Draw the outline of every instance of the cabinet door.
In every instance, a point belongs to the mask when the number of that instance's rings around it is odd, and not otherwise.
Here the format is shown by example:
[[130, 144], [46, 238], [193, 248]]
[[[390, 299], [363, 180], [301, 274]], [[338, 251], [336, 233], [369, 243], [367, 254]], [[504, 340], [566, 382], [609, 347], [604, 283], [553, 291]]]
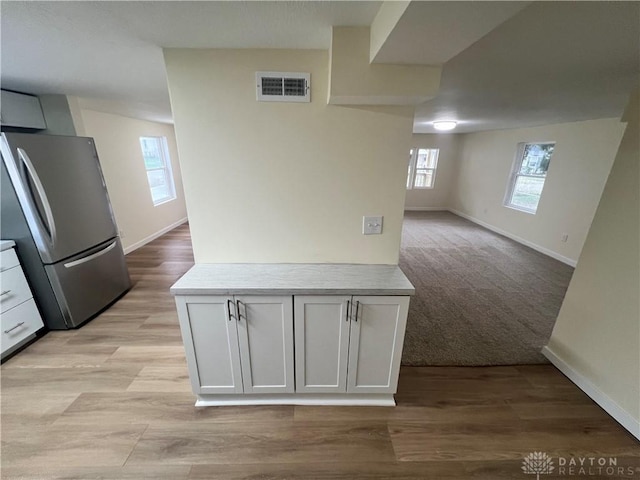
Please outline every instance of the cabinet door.
[[229, 313], [233, 305], [233, 297], [215, 296], [177, 296], [176, 300], [182, 334], [193, 391], [197, 394], [224, 393], [230, 394], [243, 392], [241, 369], [236, 322]]
[[38, 129], [47, 129], [39, 98], [35, 96], [6, 91], [2, 90], [0, 94], [0, 103], [2, 107], [0, 113], [0, 120], [3, 126], [7, 126]]
[[350, 296], [294, 296], [295, 340], [296, 392], [339, 393], [346, 393], [347, 365], [349, 342], [349, 314]]
[[347, 391], [355, 393], [396, 393], [409, 301], [409, 296], [353, 296], [353, 312], [351, 324]]
[[244, 393], [294, 393], [293, 329], [293, 312], [291, 296], [235, 296], [238, 312], [238, 333], [244, 389]]

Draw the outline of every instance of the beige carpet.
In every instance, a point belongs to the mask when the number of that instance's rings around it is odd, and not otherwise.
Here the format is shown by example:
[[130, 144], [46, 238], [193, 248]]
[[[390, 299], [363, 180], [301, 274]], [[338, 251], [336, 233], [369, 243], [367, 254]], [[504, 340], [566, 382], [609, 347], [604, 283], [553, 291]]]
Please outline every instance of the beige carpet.
[[433, 365], [480, 366], [548, 363], [540, 351], [549, 338], [574, 269], [560, 262], [448, 212], [405, 212], [400, 260], [400, 266], [416, 288], [416, 294], [411, 300], [402, 364], [418, 366]]

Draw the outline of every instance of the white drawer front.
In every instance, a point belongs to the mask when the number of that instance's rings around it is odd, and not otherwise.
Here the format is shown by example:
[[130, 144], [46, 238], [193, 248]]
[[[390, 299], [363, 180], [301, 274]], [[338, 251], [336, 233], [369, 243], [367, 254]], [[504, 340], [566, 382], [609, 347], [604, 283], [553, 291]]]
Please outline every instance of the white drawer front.
[[4, 352], [41, 328], [43, 324], [33, 298], [2, 314], [0, 319], [1, 331], [1, 351]]
[[17, 266], [0, 273], [0, 312], [3, 313], [31, 298], [32, 294], [23, 272], [20, 266]]
[[19, 261], [14, 249], [13, 248], [0, 252], [0, 271], [4, 271], [11, 268], [19, 265]]

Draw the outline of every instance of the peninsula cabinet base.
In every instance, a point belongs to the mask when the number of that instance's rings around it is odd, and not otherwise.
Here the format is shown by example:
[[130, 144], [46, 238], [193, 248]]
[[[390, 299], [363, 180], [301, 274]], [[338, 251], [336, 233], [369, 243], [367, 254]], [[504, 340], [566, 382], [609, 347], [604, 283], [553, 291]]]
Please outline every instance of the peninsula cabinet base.
[[396, 265], [357, 265], [201, 264], [193, 267], [170, 289], [175, 298], [193, 394], [197, 396], [196, 406], [257, 405], [395, 406], [394, 395], [397, 389], [410, 297], [415, 289]]
[[197, 395], [196, 407], [221, 406], [282, 405], [304, 405], [327, 406], [387, 406], [392, 407], [396, 405], [394, 398], [392, 394], [267, 394], [261, 395], [249, 394], [227, 395], [215, 394], [217, 395]]

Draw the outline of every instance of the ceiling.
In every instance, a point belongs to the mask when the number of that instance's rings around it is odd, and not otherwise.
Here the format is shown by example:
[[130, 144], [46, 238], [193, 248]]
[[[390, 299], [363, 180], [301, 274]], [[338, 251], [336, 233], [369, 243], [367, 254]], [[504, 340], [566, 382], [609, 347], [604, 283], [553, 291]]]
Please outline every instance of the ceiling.
[[419, 1], [410, 3], [402, 16], [374, 58], [375, 63], [442, 65], [528, 5], [530, 1], [464, 1], [436, 2]]
[[[374, 60], [387, 63], [444, 64], [439, 95], [416, 108], [414, 132], [432, 133], [431, 122], [438, 119], [458, 119], [460, 132], [507, 128], [620, 116], [639, 72], [640, 2], [552, 2], [414, 1], [408, 6]], [[10, 1], [1, 2], [1, 87], [35, 94], [58, 93], [79, 96], [84, 107], [162, 122], [172, 121], [161, 47], [240, 48], [330, 48], [331, 26], [370, 26], [382, 2], [346, 1], [125, 1], [60, 2]]]
[[457, 133], [550, 124], [621, 116], [634, 86], [638, 85], [640, 45], [640, 3], [636, 2], [534, 2], [444, 64], [440, 89], [436, 98], [417, 107], [414, 122], [414, 133], [435, 133], [431, 121], [451, 119], [459, 121]]
[[369, 26], [373, 20], [382, 2], [352, 1], [306, 1], [302, 2], [266, 1], [243, 2], [229, 1], [214, 2], [202, 1], [73, 1], [69, 2], [1, 1], [1, 87], [36, 94], [69, 94], [81, 97], [81, 104], [89, 108], [164, 122], [172, 122], [162, 47], [239, 48], [284, 48], [329, 49], [332, 25]]

